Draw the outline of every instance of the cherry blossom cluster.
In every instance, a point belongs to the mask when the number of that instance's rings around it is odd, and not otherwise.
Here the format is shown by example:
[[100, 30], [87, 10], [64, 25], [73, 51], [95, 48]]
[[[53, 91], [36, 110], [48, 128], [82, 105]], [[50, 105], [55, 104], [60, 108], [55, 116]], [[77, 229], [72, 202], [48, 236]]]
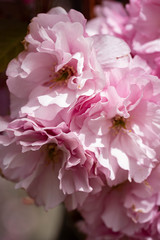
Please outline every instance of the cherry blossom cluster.
[[37, 205], [42, 206], [47, 210], [54, 207], [63, 202], [68, 210], [78, 209], [83, 219], [78, 223], [79, 227], [87, 236], [87, 240], [118, 240], [122, 239], [149, 240], [160, 240], [160, 90], [160, 30], [160, 4], [158, 0], [130, 0], [129, 4], [124, 9], [120, 3], [105, 1], [102, 6], [98, 6], [96, 10], [98, 17], [88, 22], [81, 13], [74, 10], [67, 12], [59, 7], [51, 9], [47, 14], [42, 13], [33, 18], [28, 28], [28, 32], [24, 40], [24, 51], [9, 63], [6, 73], [8, 77], [7, 83], [10, 93], [10, 120], [1, 118], [0, 127], [0, 167], [2, 175], [7, 179], [16, 182], [15, 188], [23, 188], [34, 200]]

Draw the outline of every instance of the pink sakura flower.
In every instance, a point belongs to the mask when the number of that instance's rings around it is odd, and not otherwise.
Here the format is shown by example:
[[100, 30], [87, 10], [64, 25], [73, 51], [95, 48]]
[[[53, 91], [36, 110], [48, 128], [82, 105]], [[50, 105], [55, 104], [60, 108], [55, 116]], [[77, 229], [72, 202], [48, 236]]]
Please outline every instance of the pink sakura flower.
[[[37, 109], [41, 104], [42, 108], [52, 104], [55, 109], [55, 116], [58, 110], [67, 106], [73, 102], [77, 95], [88, 92], [93, 93], [96, 87], [96, 75], [99, 76], [99, 68], [96, 63], [92, 47], [92, 41], [86, 35], [84, 27], [86, 21], [81, 13], [71, 10], [68, 14], [63, 8], [55, 8], [46, 14], [40, 14], [35, 18], [32, 21], [29, 27], [29, 33], [25, 38], [27, 49], [19, 55], [18, 59], [15, 59], [11, 61], [7, 70], [8, 79], [7, 83], [10, 91], [13, 95], [13, 101], [11, 101], [11, 108], [13, 117], [17, 116], [22, 106], [26, 105], [28, 101], [28, 106], [23, 108], [22, 113], [32, 114], [33, 110]], [[102, 81], [99, 81], [99, 85], [103, 85]], [[93, 72], [95, 73], [94, 80], [93, 79]]]
[[126, 8], [130, 16], [128, 25], [126, 27], [126, 36], [131, 36], [131, 45], [130, 45], [133, 53], [139, 55], [145, 59], [146, 59], [154, 71], [160, 66], [156, 64], [156, 62], [155, 58], [160, 57], [160, 34], [159, 30], [158, 30], [160, 26], [159, 21], [160, 23], [160, 14], [159, 16], [160, 8], [160, 2], [156, 0], [130, 0], [130, 4], [128, 4]]
[[160, 20], [160, 14], [159, 16], [160, 8], [160, 2], [157, 0], [130, 0], [130, 4], [127, 4], [125, 10], [122, 4], [113, 2], [104, 1], [102, 6], [97, 6], [95, 10], [97, 16], [98, 17], [88, 22], [87, 32], [91, 35], [102, 33], [102, 34], [107, 33], [112, 35], [117, 36], [123, 39], [127, 42], [131, 49], [132, 55], [138, 55], [145, 59], [151, 67], [153, 71], [152, 74], [156, 74], [159, 78], [159, 62], [158, 60], [160, 56], [160, 34], [159, 30], [160, 26], [159, 24]]
[[59, 112], [63, 109], [70, 107], [80, 95], [91, 95], [106, 85], [106, 74], [102, 71], [114, 67], [127, 67], [130, 60], [130, 50], [127, 44], [123, 41], [117, 38], [109, 36], [100, 36], [88, 37], [85, 31], [85, 20], [82, 14], [70, 9], [69, 14], [63, 8], [53, 8], [48, 14], [40, 14], [33, 19], [29, 27], [29, 32], [25, 39], [26, 43], [26, 50], [19, 55], [17, 59], [12, 60], [9, 65], [7, 71], [8, 78], [7, 83], [12, 96], [11, 101], [11, 116], [13, 117], [29, 115], [36, 118], [42, 119], [42, 121], [48, 120], [52, 120], [57, 117]]
[[[159, 122], [160, 116], [160, 109], [159, 105], [160, 101], [159, 91], [160, 83], [158, 78], [154, 76], [146, 74], [141, 68], [137, 67], [132, 67], [134, 68], [120, 70], [116, 69], [110, 71], [110, 84], [107, 88], [92, 96], [81, 96], [71, 111], [67, 121], [68, 121], [70, 128], [79, 138], [85, 149], [92, 151], [97, 159], [95, 163], [97, 167], [97, 174], [103, 174], [110, 186], [118, 184], [128, 179], [129, 181], [133, 180], [139, 183], [143, 182], [150, 174], [153, 168], [155, 167], [159, 160], [160, 128]], [[134, 66], [134, 60], [130, 65]]]
[[96, 18], [90, 20], [87, 24], [87, 33], [91, 36], [97, 34], [106, 34], [113, 35], [118, 37], [123, 38], [124, 33], [124, 29], [129, 17], [128, 16], [126, 11], [122, 4], [114, 1], [104, 1], [103, 0], [102, 5], [97, 5], [95, 8], [95, 12]]
[[[88, 174], [88, 178], [89, 184], [92, 190], [92, 193], [96, 194], [97, 193], [101, 191], [104, 184], [103, 180], [97, 175], [96, 160], [95, 156], [93, 152], [86, 150], [88, 151], [85, 151], [86, 160], [84, 164], [83, 163], [83, 168], [87, 170]], [[69, 211], [70, 211], [77, 209], [80, 205], [81, 207], [83, 203], [88, 195], [88, 192], [80, 192], [76, 191], [71, 194], [66, 196], [65, 201], [65, 205]], [[65, 168], [63, 172], [65, 173]]]
[[23, 118], [15, 120], [9, 123], [4, 134], [0, 136], [1, 150], [0, 148], [1, 156], [0, 165], [3, 175], [10, 180], [16, 182], [16, 188], [24, 188], [35, 201], [37, 205], [43, 205], [47, 209], [51, 208], [57, 205], [65, 199], [66, 195], [75, 193], [79, 194], [79, 202], [81, 198], [81, 194], [91, 192], [92, 188], [89, 184], [89, 170], [84, 166], [86, 159], [86, 155], [78, 139], [74, 134], [70, 132], [67, 126], [63, 124], [50, 128], [46, 128], [30, 119]]
[[[130, 183], [128, 181], [116, 186], [117, 187], [109, 188], [106, 185], [100, 193], [94, 194], [90, 193], [79, 210], [83, 217], [85, 222], [80, 224], [81, 227], [84, 228], [83, 224], [87, 226], [85, 230], [89, 236], [88, 240], [89, 239], [101, 240], [106, 239], [126, 239], [147, 239], [145, 240], [152, 239], [160, 239], [159, 234], [160, 234], [159, 225], [160, 214], [159, 213], [159, 190], [160, 184], [159, 178], [160, 170], [159, 166], [155, 169], [154, 169], [150, 177], [146, 181], [139, 184], [134, 182]], [[96, 204], [98, 201], [98, 205]]]

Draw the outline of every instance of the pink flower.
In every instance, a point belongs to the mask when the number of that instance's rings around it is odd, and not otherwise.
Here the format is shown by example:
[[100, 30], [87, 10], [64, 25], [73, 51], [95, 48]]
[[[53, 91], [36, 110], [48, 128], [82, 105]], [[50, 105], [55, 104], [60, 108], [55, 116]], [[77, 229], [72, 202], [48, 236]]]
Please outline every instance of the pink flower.
[[88, 170], [84, 166], [86, 159], [86, 155], [78, 139], [74, 134], [70, 132], [67, 126], [63, 124], [50, 128], [46, 128], [30, 119], [23, 118], [15, 120], [9, 123], [4, 135], [0, 136], [1, 150], [0, 148], [1, 156], [0, 166], [4, 176], [8, 179], [16, 182], [16, 188], [24, 188], [35, 201], [37, 205], [43, 205], [47, 209], [51, 208], [57, 205], [65, 199], [66, 195], [71, 194], [75, 192], [79, 193], [79, 199], [81, 194], [90, 192], [92, 188], [89, 184]]
[[[141, 183], [142, 184], [125, 182], [112, 188], [105, 187], [102, 191], [96, 194], [90, 193], [79, 210], [83, 217], [87, 227], [85, 230], [89, 236], [88, 240], [89, 239], [94, 239], [98, 240], [105, 239], [122, 239], [123, 236], [129, 237], [129, 239], [160, 239], [159, 235], [160, 231], [158, 227], [160, 215], [159, 212], [159, 189], [160, 185], [159, 176], [160, 170], [159, 166], [155, 169], [154, 169], [150, 177], [145, 182]], [[83, 225], [80, 226], [83, 228]], [[96, 204], [98, 201], [98, 205]]]
[[159, 28], [159, 24], [160, 18], [159, 13], [160, 9], [160, 5], [159, 1], [149, 0], [141, 0], [139, 1], [131, 0], [129, 5], [128, 3], [126, 8], [129, 13], [130, 16], [128, 25], [126, 27], [126, 33], [124, 34], [128, 35], [132, 32], [131, 46], [133, 53], [135, 53], [143, 57], [151, 65], [153, 69], [156, 69], [156, 66], [155, 57], [160, 56], [160, 42], [159, 37], [160, 39], [160, 34], [158, 30]]
[[[97, 174], [97, 170], [96, 163], [97, 161], [93, 152], [87, 151], [85, 151], [86, 160], [84, 164], [83, 163], [83, 168], [87, 170], [88, 174], [88, 178], [89, 184], [92, 189], [92, 193], [96, 194], [97, 193], [101, 191], [104, 184], [103, 180]], [[65, 201], [65, 205], [69, 211], [70, 211], [77, 209], [80, 205], [81, 207], [83, 203], [88, 195], [88, 192], [76, 192], [76, 191], [71, 194], [66, 196]], [[65, 173], [65, 168], [63, 172]]]
[[[87, 95], [89, 96], [103, 88], [107, 83], [106, 73], [103, 71], [115, 67], [123, 68], [129, 65], [130, 57], [130, 50], [127, 44], [123, 41], [114, 37], [105, 35], [101, 36], [97, 35], [92, 38], [87, 35], [85, 31], [85, 20], [82, 14], [70, 9], [69, 14], [63, 8], [55, 8], [46, 14], [40, 14], [33, 19], [29, 27], [29, 34], [25, 37], [26, 45], [26, 50], [19, 55], [17, 59], [13, 59], [10, 63], [7, 70], [8, 79], [7, 82], [9, 89], [12, 94], [11, 103], [11, 113], [12, 119], [19, 116], [24, 117], [28, 115], [38, 119], [45, 125], [47, 121], [57, 121], [61, 122], [61, 115], [65, 115], [66, 109], [73, 105], [77, 98], [82, 95]], [[60, 113], [63, 109], [63, 114]]]
[[126, 11], [122, 4], [114, 1], [103, 1], [102, 4], [95, 7], [95, 12], [96, 18], [92, 19], [93, 20], [88, 21], [87, 26], [87, 33], [91, 36], [97, 34], [106, 34], [113, 35], [118, 37], [123, 38], [125, 25], [128, 23], [128, 16]]
[[97, 17], [93, 20], [91, 20], [88, 24], [87, 32], [91, 35], [102, 33], [102, 34], [107, 33], [112, 35], [117, 36], [123, 39], [127, 42], [131, 49], [132, 55], [138, 55], [144, 59], [145, 59], [152, 69], [152, 74], [156, 74], [159, 78], [159, 61], [156, 59], [160, 57], [160, 35], [159, 30], [160, 14], [159, 16], [160, 8], [160, 2], [157, 0], [130, 0], [129, 5], [128, 3], [124, 9], [121, 3], [110, 2], [104, 1], [102, 5], [95, 8]]
[[[78, 209], [84, 219], [79, 225], [82, 230], [88, 234], [88, 240], [121, 240], [125, 238], [139, 240], [160, 239], [160, 216], [159, 212], [160, 200], [159, 188], [160, 159], [160, 79], [154, 75], [159, 75], [160, 69], [159, 42], [159, 20], [158, 10], [160, 3], [156, 0], [131, 0], [125, 10], [120, 3], [107, 2], [96, 9], [98, 17], [86, 25], [86, 20], [81, 13], [74, 10], [67, 12], [59, 7], [51, 9], [47, 14], [40, 14], [31, 21], [28, 33], [24, 41], [25, 50], [9, 63], [7, 70], [8, 78], [7, 82], [11, 97], [11, 120], [4, 118], [0, 118], [0, 169], [5, 178], [15, 182], [17, 188], [24, 188], [37, 204], [48, 209], [53, 207], [64, 201], [68, 210]], [[130, 53], [130, 46], [133, 55], [137, 55], [132, 59]], [[155, 15], [151, 12], [155, 9]]]
[[136, 59], [131, 63], [131, 68], [123, 70], [115, 69], [110, 72], [110, 86], [97, 94], [90, 96], [81, 96], [71, 111], [68, 120], [71, 131], [75, 132], [83, 144], [84, 148], [94, 152], [97, 159], [96, 165], [98, 172], [106, 177], [107, 182], [110, 186], [119, 184], [127, 179], [131, 181], [132, 179], [136, 182], [140, 183], [146, 179], [159, 161], [159, 154], [160, 134], [159, 129], [160, 109], [159, 105], [160, 101], [159, 90], [159, 79], [153, 76], [146, 74], [143, 69], [136, 66], [134, 68], [134, 62]]
[[[31, 21], [29, 34], [25, 38], [27, 49], [18, 56], [18, 58], [11, 61], [7, 70], [8, 79], [7, 83], [10, 91], [13, 95], [13, 100], [11, 99], [12, 118], [18, 116], [22, 106], [24, 107], [22, 110], [22, 115], [27, 114], [34, 115], [33, 111], [42, 105], [42, 109], [49, 105], [53, 104], [56, 110], [54, 116], [63, 108], [67, 107], [81, 94], [91, 94], [95, 91], [97, 83], [97, 78], [101, 77], [102, 80], [101, 68], [96, 60], [92, 46], [92, 39], [88, 38], [85, 32], [85, 20], [82, 14], [73, 10], [68, 13], [62, 8], [55, 8], [46, 14], [40, 14]], [[102, 81], [99, 81], [98, 87], [105, 85]]]

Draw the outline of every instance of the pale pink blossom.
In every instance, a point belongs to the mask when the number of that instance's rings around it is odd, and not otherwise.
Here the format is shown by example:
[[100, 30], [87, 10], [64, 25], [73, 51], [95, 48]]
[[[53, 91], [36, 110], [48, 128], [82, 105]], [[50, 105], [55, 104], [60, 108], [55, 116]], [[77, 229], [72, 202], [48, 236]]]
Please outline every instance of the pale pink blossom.
[[125, 27], [126, 23], [128, 23], [128, 20], [129, 16], [128, 16], [126, 11], [122, 4], [114, 1], [102, 1], [102, 5], [97, 5], [95, 8], [95, 12], [96, 18], [94, 18], [88, 21], [87, 26], [87, 33], [91, 36], [97, 34], [106, 34], [113, 35], [118, 37], [123, 38]]
[[11, 116], [14, 118], [19, 116], [24, 117], [27, 115], [37, 118], [43, 122], [50, 121], [61, 121], [61, 110], [66, 111], [66, 109], [73, 105], [77, 98], [82, 95], [91, 95], [103, 88], [107, 83], [106, 71], [114, 67], [122, 68], [127, 67], [130, 61], [130, 50], [127, 44], [120, 39], [112, 36], [104, 35], [98, 35], [90, 38], [85, 31], [85, 20], [82, 14], [71, 9], [68, 14], [63, 8], [53, 8], [48, 14], [40, 14], [33, 19], [29, 27], [29, 34], [25, 37], [26, 45], [26, 50], [19, 55], [17, 59], [13, 59], [10, 63], [7, 70], [8, 79], [7, 82], [11, 95]]
[[[36, 109], [41, 105], [42, 109], [49, 105], [56, 109], [54, 115], [63, 108], [68, 106], [81, 94], [91, 94], [95, 91], [97, 83], [99, 87], [104, 85], [100, 65], [97, 61], [92, 45], [93, 40], [87, 37], [84, 26], [86, 21], [82, 14], [72, 9], [68, 14], [63, 8], [53, 8], [46, 14], [40, 14], [33, 19], [29, 27], [29, 32], [25, 39], [26, 50], [19, 55], [17, 59], [13, 59], [10, 63], [7, 70], [8, 79], [7, 82], [9, 89], [12, 95], [11, 102], [11, 113], [12, 117], [17, 117], [21, 111], [21, 107], [23, 106], [22, 115], [28, 114], [33, 116]], [[97, 81], [97, 77], [101, 79], [101, 81]], [[28, 105], [25, 107], [28, 102]]]
[[[89, 184], [92, 189], [92, 193], [96, 194], [97, 193], [101, 191], [103, 186], [105, 185], [104, 182], [98, 174], [97, 176], [97, 169], [96, 164], [97, 160], [93, 152], [86, 150], [88, 151], [85, 151], [86, 160], [83, 166], [87, 171], [88, 173], [88, 178]], [[88, 195], [88, 192], [76, 192], [76, 191], [71, 194], [66, 196], [65, 200], [65, 204], [66, 208], [70, 211], [77, 209], [80, 205], [81, 207], [83, 203]], [[64, 172], [65, 174], [65, 170], [64, 168]]]
[[82, 146], [76, 136], [70, 132], [68, 128], [64, 123], [55, 127], [50, 128], [46, 128], [30, 119], [23, 118], [25, 119], [17, 119], [9, 123], [4, 134], [0, 136], [1, 149], [0, 150], [1, 154], [0, 165], [3, 175], [8, 179], [16, 182], [16, 188], [24, 188], [35, 201], [37, 205], [43, 205], [47, 209], [51, 208], [62, 202], [67, 194], [71, 194], [75, 192], [79, 192], [79, 199], [81, 196], [81, 192], [87, 193], [93, 190], [89, 183], [89, 178], [88, 176], [89, 172], [86, 167], [83, 167], [86, 160], [86, 156]]
[[75, 132], [83, 144], [85, 149], [93, 151], [97, 159], [96, 163], [98, 174], [104, 174], [108, 183], [110, 186], [119, 184], [127, 179], [130, 181], [134, 180], [139, 183], [145, 180], [159, 161], [160, 128], [159, 122], [160, 118], [160, 96], [159, 94], [160, 82], [158, 78], [154, 76], [146, 74], [142, 68], [134, 66], [134, 61], [132, 61], [130, 69], [115, 69], [110, 71], [110, 86], [97, 94], [90, 96], [80, 96], [75, 106], [70, 111], [70, 116], [68, 116], [68, 121], [71, 131]]
[[[11, 119], [0, 118], [0, 167], [2, 175], [6, 178], [16, 183], [16, 188], [24, 188], [37, 204], [48, 209], [53, 207], [64, 201], [65, 205], [68, 210], [78, 209], [85, 220], [80, 223], [80, 227], [88, 236], [88, 240], [122, 240], [126, 239], [135, 240], [159, 240], [160, 230], [160, 218], [159, 214], [160, 198], [159, 190], [160, 186], [160, 148], [160, 79], [152, 74], [159, 76], [160, 71], [159, 40], [159, 21], [158, 9], [160, 3], [156, 0], [131, 0], [125, 10], [120, 3], [105, 2], [102, 7], [97, 7], [98, 18], [89, 23], [86, 29], [86, 20], [81, 13], [74, 10], [67, 12], [60, 7], [51, 9], [47, 14], [40, 14], [32, 20], [29, 26], [28, 33], [24, 41], [25, 50], [9, 63], [7, 70], [7, 82], [11, 96]], [[132, 55], [137, 55], [132, 59], [130, 53], [131, 46]], [[155, 8], [155, 16], [152, 12]]]
[[154, 169], [150, 177], [145, 181], [140, 184], [135, 182], [129, 183], [128, 181], [116, 186], [112, 188], [104, 187], [102, 191], [96, 194], [90, 193], [79, 210], [83, 217], [85, 222], [80, 224], [80, 227], [85, 230], [88, 235], [88, 239], [102, 240], [107, 239], [127, 239], [143, 239], [147, 240], [149, 239], [156, 240], [160, 239], [159, 234], [160, 234], [159, 225], [160, 214], [159, 213], [159, 193], [160, 181], [159, 182], [160, 167], [159, 166], [155, 169]]
[[152, 69], [152, 74], [159, 76], [159, 69], [160, 45], [160, 32], [159, 30], [160, 26], [159, 21], [160, 23], [160, 2], [157, 0], [130, 0], [128, 4], [124, 8], [122, 4], [108, 1], [103, 1], [102, 5], [95, 8], [95, 12], [98, 17], [88, 22], [87, 32], [91, 35], [100, 33], [102, 34], [107, 33], [112, 35], [117, 36], [123, 39], [127, 42], [131, 49], [132, 55], [138, 55], [144, 59], [145, 59]]
[[131, 42], [131, 48], [133, 53], [139, 55], [145, 59], [146, 59], [153, 69], [154, 70], [155, 70], [160, 67], [156, 64], [156, 58], [160, 56], [160, 32], [159, 30], [160, 26], [159, 21], [160, 23], [160, 14], [159, 16], [160, 8], [160, 2], [156, 0], [135, 0], [130, 0], [130, 2], [126, 7], [127, 10], [129, 14], [129, 21], [127, 25], [126, 26], [126, 30], [125, 35], [130, 37], [132, 38], [128, 40]]

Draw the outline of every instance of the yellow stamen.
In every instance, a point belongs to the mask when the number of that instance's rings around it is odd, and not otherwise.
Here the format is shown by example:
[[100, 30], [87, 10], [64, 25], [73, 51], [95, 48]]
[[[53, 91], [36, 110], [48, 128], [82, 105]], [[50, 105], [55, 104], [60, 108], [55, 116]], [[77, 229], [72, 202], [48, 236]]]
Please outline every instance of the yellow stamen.
[[57, 85], [66, 85], [69, 79], [76, 74], [76, 72], [72, 66], [70, 66], [66, 65], [62, 67], [58, 72], [52, 74], [54, 75], [51, 75], [52, 79], [49, 81], [45, 83], [51, 88]]
[[122, 128], [125, 129], [126, 129], [126, 119], [122, 116], [116, 115], [115, 117], [111, 119], [112, 123], [111, 129], [114, 129], [117, 134]]

